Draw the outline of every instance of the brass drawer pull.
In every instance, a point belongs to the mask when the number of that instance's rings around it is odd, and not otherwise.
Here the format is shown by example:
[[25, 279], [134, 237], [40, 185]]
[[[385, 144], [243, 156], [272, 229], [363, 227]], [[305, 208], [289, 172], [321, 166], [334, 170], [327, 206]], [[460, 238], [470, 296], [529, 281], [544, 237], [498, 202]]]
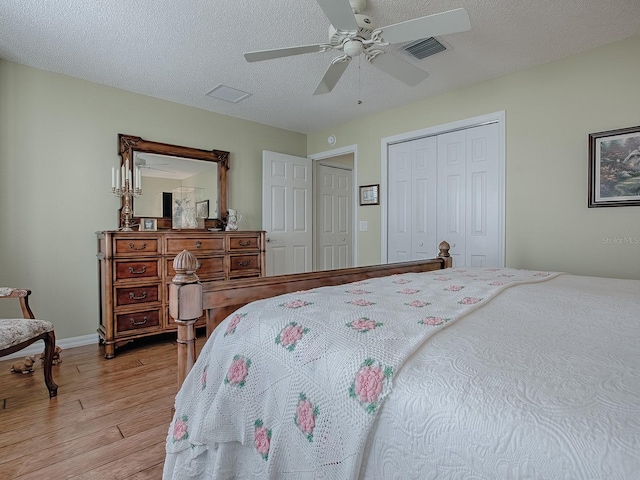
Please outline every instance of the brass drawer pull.
[[146, 266], [142, 266], [141, 270], [137, 271], [134, 270], [134, 267], [129, 267], [129, 273], [134, 274], [144, 274], [146, 271]]
[[197, 249], [201, 248], [202, 243], [200, 241], [196, 241], [195, 245]]
[[250, 265], [251, 263], [251, 261], [249, 260], [245, 261], [239, 261], [239, 266], [246, 267]]
[[134, 292], [130, 292], [129, 295], [130, 299], [135, 300], [141, 300], [146, 298], [148, 292], [144, 291], [141, 296], [135, 296]]
[[246, 243], [241, 240], [240, 239], [239, 244], [242, 247], [246, 247], [251, 246], [251, 240], [248, 240]]
[[144, 316], [146, 317], [143, 317], [143, 321], [139, 322], [136, 322], [134, 318], [130, 318], [131, 325], [138, 326], [143, 325], [147, 323], [148, 317]]
[[132, 250], [142, 250], [146, 249], [147, 244], [145, 243], [138, 247], [134, 244], [133, 243], [129, 243], [129, 248]]

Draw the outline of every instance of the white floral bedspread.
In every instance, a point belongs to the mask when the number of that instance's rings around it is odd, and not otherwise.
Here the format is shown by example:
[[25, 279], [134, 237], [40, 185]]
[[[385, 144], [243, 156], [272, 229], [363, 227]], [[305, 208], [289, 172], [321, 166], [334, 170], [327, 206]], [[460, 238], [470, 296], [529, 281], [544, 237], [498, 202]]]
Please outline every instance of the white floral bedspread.
[[[255, 302], [242, 308], [228, 318], [214, 331], [176, 398], [175, 415], [168, 431], [164, 479], [211, 478], [299, 478], [345, 479], [357, 477], [368, 433], [385, 398], [391, 390], [394, 376], [409, 356], [435, 332], [488, 301], [502, 290], [512, 285], [546, 280], [559, 274], [508, 269], [450, 269], [427, 273], [397, 275], [344, 285], [294, 293]], [[236, 455], [239, 445], [253, 445], [252, 449]]]

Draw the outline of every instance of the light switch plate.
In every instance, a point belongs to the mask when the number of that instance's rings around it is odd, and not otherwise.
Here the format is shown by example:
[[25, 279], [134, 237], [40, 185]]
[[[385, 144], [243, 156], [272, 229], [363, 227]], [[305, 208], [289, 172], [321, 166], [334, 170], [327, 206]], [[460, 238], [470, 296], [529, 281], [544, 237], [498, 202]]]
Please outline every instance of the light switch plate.
[[363, 232], [368, 230], [368, 222], [366, 221], [360, 221], [359, 224], [359, 231]]

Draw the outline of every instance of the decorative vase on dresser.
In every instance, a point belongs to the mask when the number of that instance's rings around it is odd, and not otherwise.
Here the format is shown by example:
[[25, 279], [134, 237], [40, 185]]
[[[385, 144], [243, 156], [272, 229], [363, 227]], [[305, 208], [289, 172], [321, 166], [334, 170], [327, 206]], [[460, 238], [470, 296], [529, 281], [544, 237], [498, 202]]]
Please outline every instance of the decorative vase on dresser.
[[[265, 232], [257, 231], [212, 232], [202, 231], [141, 231], [137, 232], [103, 231], [97, 232], [100, 312], [98, 332], [105, 349], [105, 358], [114, 358], [116, 348], [136, 339], [168, 332], [175, 331], [176, 327], [168, 311], [168, 297], [169, 285], [174, 275], [173, 260], [177, 254], [186, 249], [196, 256], [200, 265], [196, 273], [202, 281], [216, 281], [227, 282], [241, 278], [265, 276]], [[205, 316], [197, 321], [196, 326], [205, 326]]]

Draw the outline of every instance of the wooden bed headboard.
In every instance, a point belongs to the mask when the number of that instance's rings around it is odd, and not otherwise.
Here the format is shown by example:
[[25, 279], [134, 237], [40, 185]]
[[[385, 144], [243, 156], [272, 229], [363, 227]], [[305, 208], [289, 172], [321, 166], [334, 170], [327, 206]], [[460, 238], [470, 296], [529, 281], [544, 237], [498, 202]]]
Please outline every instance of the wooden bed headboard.
[[196, 359], [195, 348], [195, 323], [205, 310], [207, 322], [207, 338], [212, 333], [213, 329], [229, 315], [250, 302], [302, 290], [344, 284], [366, 279], [396, 274], [424, 272], [452, 267], [452, 262], [449, 252], [450, 245], [444, 241], [439, 244], [439, 253], [436, 258], [424, 260], [314, 272], [236, 280], [232, 282], [212, 281], [200, 283], [196, 274], [198, 262], [196, 257], [186, 250], [177, 255], [174, 261], [174, 268], [177, 273], [170, 287], [170, 312], [178, 327], [178, 383], [180, 387]]

